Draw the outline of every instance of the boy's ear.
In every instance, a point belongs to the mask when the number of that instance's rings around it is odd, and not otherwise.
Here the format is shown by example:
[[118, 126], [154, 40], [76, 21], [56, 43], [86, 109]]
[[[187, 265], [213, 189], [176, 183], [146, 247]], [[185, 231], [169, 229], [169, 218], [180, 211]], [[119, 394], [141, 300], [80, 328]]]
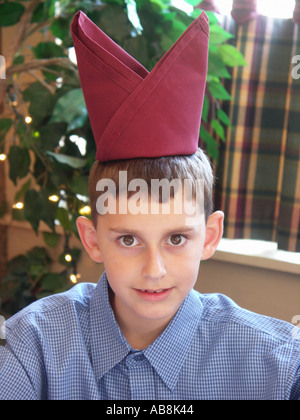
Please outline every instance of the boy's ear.
[[221, 211], [217, 211], [208, 217], [206, 225], [206, 233], [204, 245], [201, 259], [206, 260], [213, 256], [218, 245], [223, 235], [223, 229], [224, 213]]
[[76, 223], [79, 235], [82, 243], [85, 249], [92, 260], [96, 262], [102, 262], [102, 258], [98, 243], [96, 230], [91, 220], [90, 220], [85, 217], [81, 216], [77, 218]]

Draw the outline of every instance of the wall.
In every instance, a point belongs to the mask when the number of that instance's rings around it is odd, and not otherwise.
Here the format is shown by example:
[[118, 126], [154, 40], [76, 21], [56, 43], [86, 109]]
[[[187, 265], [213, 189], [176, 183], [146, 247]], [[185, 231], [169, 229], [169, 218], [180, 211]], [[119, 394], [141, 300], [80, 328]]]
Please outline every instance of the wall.
[[282, 319], [291, 322], [294, 315], [300, 314], [300, 280], [299, 275], [280, 271], [219, 261], [213, 259], [201, 265], [199, 273], [199, 277], [195, 288], [204, 293], [208, 293], [217, 292], [222, 293], [230, 297], [241, 306], [258, 313]]

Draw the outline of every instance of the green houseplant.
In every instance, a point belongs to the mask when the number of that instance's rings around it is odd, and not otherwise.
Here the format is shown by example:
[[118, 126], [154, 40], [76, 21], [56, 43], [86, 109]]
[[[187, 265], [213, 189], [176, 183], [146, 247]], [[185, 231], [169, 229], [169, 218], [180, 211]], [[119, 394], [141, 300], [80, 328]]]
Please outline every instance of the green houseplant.
[[[2, 307], [8, 313], [12, 313], [39, 297], [65, 289], [70, 286], [69, 276], [76, 276], [76, 262], [80, 254], [78, 249], [69, 249], [68, 241], [71, 234], [76, 232], [75, 221], [79, 214], [84, 214], [88, 208], [87, 193], [88, 174], [94, 161], [95, 147], [80, 84], [76, 65], [69, 59], [72, 43], [70, 32], [71, 19], [80, 8], [112, 38], [146, 67], [150, 71], [162, 56], [201, 11], [201, 0], [187, 0], [187, 4], [195, 8], [189, 13], [175, 7], [167, 0], [84, 0], [79, 2], [72, 0], [32, 0], [28, 2], [5, 1], [0, 3], [0, 27], [15, 26], [16, 34], [6, 60], [6, 79], [0, 81], [0, 103], [5, 103], [0, 119], [0, 155], [7, 156], [10, 178], [18, 188], [15, 201], [22, 203], [19, 209], [11, 209], [11, 203], [0, 202], [0, 218], [8, 212], [13, 212], [13, 218], [28, 220], [35, 232], [39, 231], [41, 220], [49, 227], [52, 233], [44, 233], [45, 247], [57, 246], [58, 236], [56, 227], [57, 221], [64, 231], [65, 249], [59, 260], [66, 268], [59, 273], [52, 273], [50, 259], [45, 248], [36, 248], [9, 262], [8, 269], [9, 273], [1, 282]], [[225, 141], [225, 127], [231, 124], [221, 106], [222, 101], [231, 99], [223, 84], [223, 80], [231, 77], [227, 68], [245, 64], [243, 57], [228, 41], [232, 36], [219, 25], [217, 17], [208, 11], [210, 22], [210, 36], [207, 90], [204, 103], [200, 136], [210, 157], [217, 162], [219, 141]], [[50, 34], [47, 41], [37, 41], [36, 45], [28, 45], [28, 37], [40, 33]], [[21, 83], [23, 73], [30, 75], [30, 82]], [[72, 255], [66, 262], [65, 255]]]

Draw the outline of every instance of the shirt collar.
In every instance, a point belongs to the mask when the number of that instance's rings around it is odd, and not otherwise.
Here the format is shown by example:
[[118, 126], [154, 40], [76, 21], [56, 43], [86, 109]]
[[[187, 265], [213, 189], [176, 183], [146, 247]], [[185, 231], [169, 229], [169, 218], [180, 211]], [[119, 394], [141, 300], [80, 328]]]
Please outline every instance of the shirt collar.
[[167, 386], [172, 390], [176, 386], [180, 372], [191, 348], [191, 344], [197, 331], [203, 310], [203, 306], [196, 292], [192, 290], [182, 303], [179, 309], [174, 317], [162, 334], [143, 352], [145, 356]]
[[[185, 299], [174, 317], [162, 334], [148, 347], [143, 352], [149, 362], [167, 386], [172, 390], [176, 385], [180, 371], [188, 355], [189, 350], [199, 324], [202, 312], [202, 304], [197, 294], [192, 290]], [[111, 307], [109, 302], [108, 289], [108, 283], [105, 271], [100, 279], [92, 297], [90, 305], [91, 354], [94, 371], [97, 379], [99, 379], [107, 372], [127, 356], [132, 349], [120, 329], [116, 321]]]
[[108, 283], [106, 273], [104, 272], [97, 284], [91, 299], [90, 306], [91, 355], [93, 368], [97, 379], [99, 379], [123, 359], [128, 354], [131, 349], [129, 344], [123, 335], [115, 319], [114, 314], [109, 302], [108, 287]]

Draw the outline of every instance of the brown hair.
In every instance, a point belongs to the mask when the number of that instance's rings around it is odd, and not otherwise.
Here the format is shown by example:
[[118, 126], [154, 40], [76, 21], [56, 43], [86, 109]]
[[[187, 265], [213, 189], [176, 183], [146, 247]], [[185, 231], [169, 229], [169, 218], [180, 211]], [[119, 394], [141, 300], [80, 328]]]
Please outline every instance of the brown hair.
[[145, 180], [148, 186], [149, 194], [151, 191], [151, 179], [157, 179], [159, 180], [166, 179], [170, 181], [177, 179], [183, 180], [188, 179], [195, 183], [197, 179], [204, 179], [204, 210], [206, 220], [213, 210], [213, 174], [211, 165], [209, 159], [199, 147], [195, 154], [184, 156], [170, 156], [155, 158], [140, 158], [107, 162], [95, 162], [91, 170], [89, 178], [89, 192], [92, 220], [95, 227], [97, 224], [97, 217], [96, 202], [101, 193], [95, 189], [99, 180], [104, 179], [111, 179], [115, 184], [118, 191], [119, 183], [119, 171], [127, 171], [127, 183], [136, 178]]

